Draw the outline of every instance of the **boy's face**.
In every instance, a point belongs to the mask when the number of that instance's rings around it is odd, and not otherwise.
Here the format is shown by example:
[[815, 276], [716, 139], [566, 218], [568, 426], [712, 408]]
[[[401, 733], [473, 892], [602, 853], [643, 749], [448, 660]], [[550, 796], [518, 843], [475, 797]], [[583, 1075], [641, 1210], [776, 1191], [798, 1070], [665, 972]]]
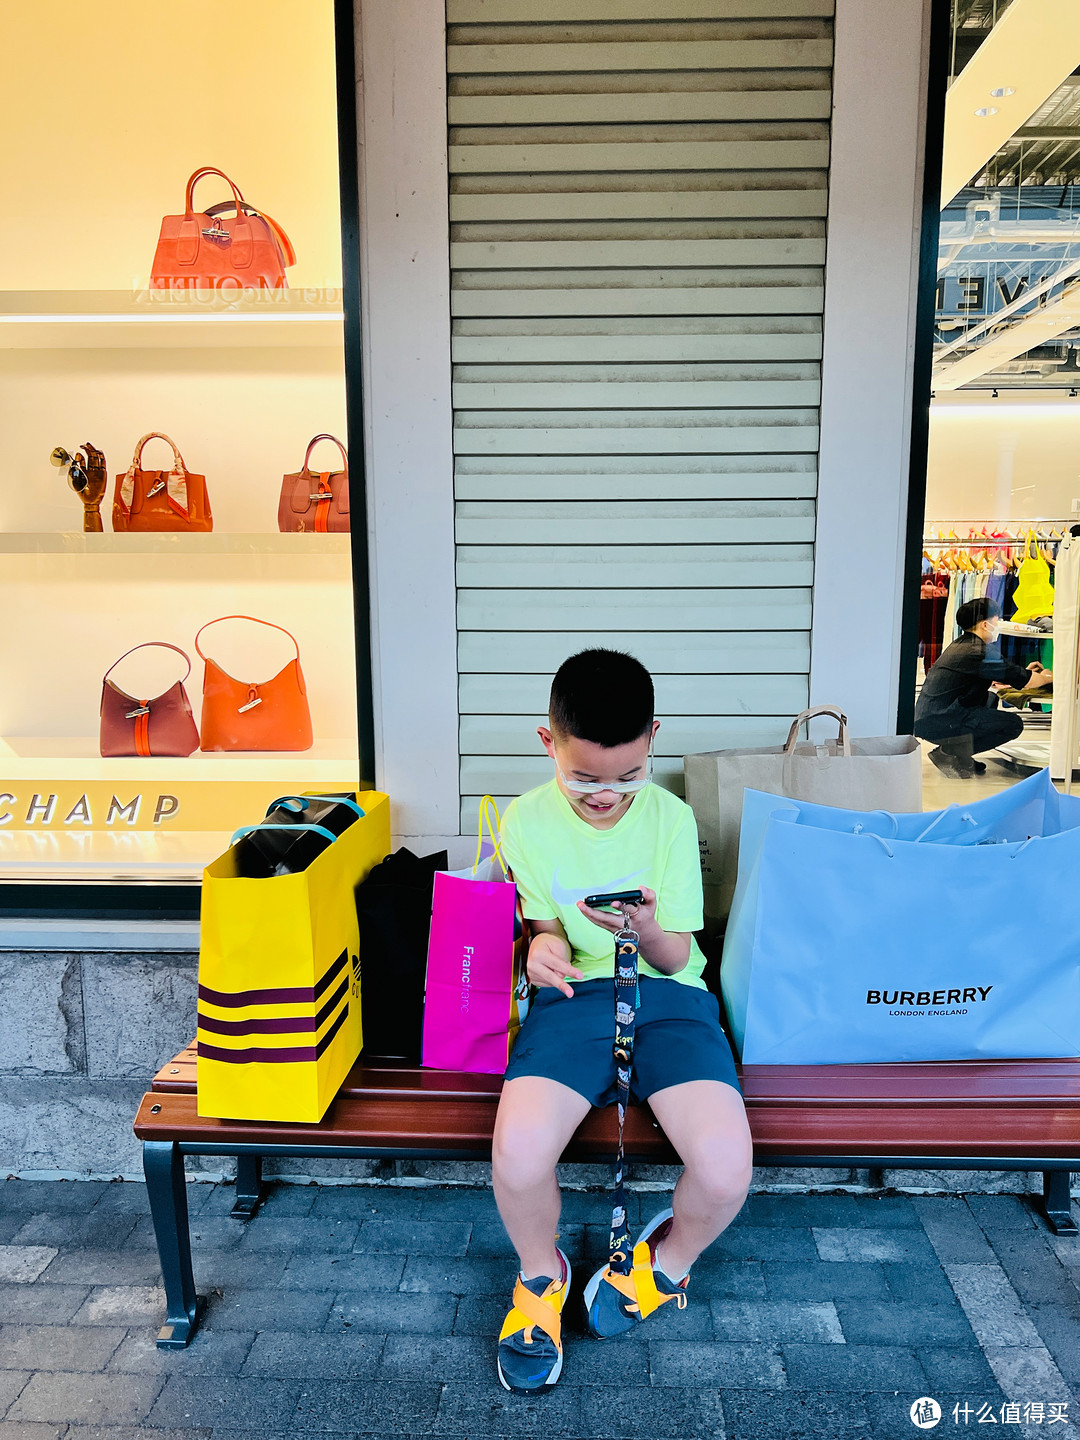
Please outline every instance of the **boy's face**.
[[556, 763], [556, 783], [575, 811], [591, 824], [606, 828], [622, 816], [632, 803], [634, 795], [608, 789], [586, 794], [576, 793], [566, 782], [601, 784], [642, 782], [646, 779], [650, 747], [660, 722], [656, 721], [636, 740], [620, 746], [606, 747], [574, 736], [563, 736], [556, 741], [547, 727], [538, 727], [538, 732], [547, 752]]

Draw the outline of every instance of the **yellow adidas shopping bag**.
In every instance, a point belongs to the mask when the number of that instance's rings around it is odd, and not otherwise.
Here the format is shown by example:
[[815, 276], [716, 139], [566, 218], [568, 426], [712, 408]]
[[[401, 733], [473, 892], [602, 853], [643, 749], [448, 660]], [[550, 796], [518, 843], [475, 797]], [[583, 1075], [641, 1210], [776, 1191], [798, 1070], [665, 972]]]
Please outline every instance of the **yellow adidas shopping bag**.
[[362, 1048], [358, 928], [354, 889], [390, 849], [389, 799], [385, 794], [369, 791], [354, 796], [364, 814], [340, 833], [303, 871], [266, 878], [243, 878], [235, 845], [204, 871], [198, 997], [197, 1113], [206, 1117], [318, 1123]]

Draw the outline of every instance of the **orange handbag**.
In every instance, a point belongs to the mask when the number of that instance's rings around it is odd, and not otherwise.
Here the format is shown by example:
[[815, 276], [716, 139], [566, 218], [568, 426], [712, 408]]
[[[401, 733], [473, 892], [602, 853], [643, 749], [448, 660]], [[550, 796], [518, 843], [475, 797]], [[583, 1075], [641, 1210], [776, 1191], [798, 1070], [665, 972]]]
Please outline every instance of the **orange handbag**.
[[[312, 725], [297, 643], [294, 636], [282, 627], [253, 617], [234, 615], [214, 619], [201, 627], [195, 638], [195, 650], [205, 664], [200, 732], [202, 751], [299, 751], [311, 748], [313, 741]], [[297, 653], [276, 676], [264, 682], [241, 681], [229, 674], [200, 650], [199, 639], [206, 629], [225, 620], [245, 620], [279, 630], [291, 638]]]
[[[270, 217], [247, 203], [233, 180], [214, 167], [201, 167], [188, 179], [184, 214], [164, 216], [151, 271], [151, 289], [176, 290], [234, 291], [246, 288], [287, 289], [285, 269], [295, 263], [295, 253], [286, 232]], [[231, 187], [234, 198], [197, 213], [193, 207], [193, 191], [198, 180], [207, 175], [221, 176]]]
[[[158, 532], [167, 531], [208, 532], [213, 530], [213, 520], [204, 476], [189, 472], [175, 443], [161, 432], [149, 432], [138, 441], [129, 470], [116, 476], [112, 517], [113, 530], [117, 532]], [[148, 440], [162, 438], [173, 450], [173, 464], [170, 470], [142, 470], [141, 463], [143, 448]]]
[[[278, 509], [279, 530], [283, 533], [313, 532], [324, 533], [348, 533], [350, 528], [348, 457], [344, 446], [331, 434], [319, 434], [309, 442], [301, 471], [283, 477]], [[335, 444], [341, 453], [343, 470], [313, 473], [308, 466], [315, 445], [324, 440]]]

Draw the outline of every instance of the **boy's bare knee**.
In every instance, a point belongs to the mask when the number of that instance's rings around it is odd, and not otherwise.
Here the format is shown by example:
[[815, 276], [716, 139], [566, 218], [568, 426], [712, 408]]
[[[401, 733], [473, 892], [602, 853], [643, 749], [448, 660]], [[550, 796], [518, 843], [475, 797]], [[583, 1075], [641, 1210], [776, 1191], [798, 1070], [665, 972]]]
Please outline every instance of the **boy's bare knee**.
[[493, 1178], [513, 1189], [524, 1188], [536, 1184], [554, 1174], [558, 1157], [552, 1135], [539, 1127], [515, 1126], [496, 1133], [492, 1150]]
[[725, 1208], [736, 1203], [741, 1205], [747, 1194], [752, 1176], [752, 1155], [734, 1157], [729, 1156], [708, 1154], [696, 1158], [687, 1168], [691, 1174], [696, 1188], [705, 1196], [711, 1208]]

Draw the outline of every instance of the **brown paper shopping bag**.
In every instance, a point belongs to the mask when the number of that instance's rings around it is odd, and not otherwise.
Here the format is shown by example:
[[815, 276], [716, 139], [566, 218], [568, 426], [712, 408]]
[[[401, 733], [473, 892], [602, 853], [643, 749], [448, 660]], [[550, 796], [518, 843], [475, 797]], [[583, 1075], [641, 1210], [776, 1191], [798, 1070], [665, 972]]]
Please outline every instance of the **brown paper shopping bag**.
[[[810, 802], [858, 810], [921, 811], [921, 751], [914, 736], [849, 737], [846, 715], [834, 705], [809, 708], [794, 719], [784, 746], [720, 750], [683, 757], [687, 800], [694, 812], [698, 827], [702, 865], [706, 930], [717, 931], [726, 923], [735, 887], [744, 787]], [[838, 739], [824, 745], [798, 741], [799, 728], [818, 715], [833, 715], [839, 723]]]

